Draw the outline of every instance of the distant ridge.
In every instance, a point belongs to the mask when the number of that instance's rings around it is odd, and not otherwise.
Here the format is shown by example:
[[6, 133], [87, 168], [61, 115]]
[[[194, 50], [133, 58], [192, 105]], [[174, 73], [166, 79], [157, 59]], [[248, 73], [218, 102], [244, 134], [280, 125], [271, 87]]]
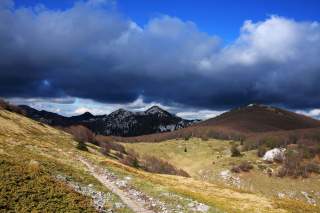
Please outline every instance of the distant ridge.
[[214, 118], [205, 121], [200, 123], [199, 125], [204, 126], [216, 126], [239, 131], [244, 132], [265, 132], [269, 131], [290, 130], [311, 128], [320, 127], [320, 121], [316, 120], [312, 118], [282, 109], [275, 107], [257, 104], [251, 104], [244, 107], [236, 108], [228, 112], [222, 114]]
[[119, 109], [107, 115], [101, 115], [95, 116], [88, 112], [77, 116], [67, 117], [54, 113], [42, 110], [40, 111], [25, 105], [18, 106], [25, 111], [26, 116], [38, 121], [54, 126], [58, 126], [65, 127], [75, 125], [81, 125], [85, 126], [95, 133], [108, 136], [110, 135], [127, 137], [130, 136], [136, 136], [155, 133], [172, 131], [190, 126], [197, 121], [183, 119], [164, 110], [158, 106], [153, 106], [145, 111], [143, 112], [133, 112], [123, 109]]

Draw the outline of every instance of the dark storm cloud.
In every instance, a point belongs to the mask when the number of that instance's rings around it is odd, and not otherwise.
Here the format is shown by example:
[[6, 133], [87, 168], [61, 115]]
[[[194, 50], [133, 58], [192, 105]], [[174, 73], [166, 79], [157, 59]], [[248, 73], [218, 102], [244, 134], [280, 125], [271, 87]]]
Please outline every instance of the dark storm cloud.
[[273, 16], [262, 22], [254, 23], [248, 21], [243, 24], [238, 40], [227, 46], [221, 46], [218, 38], [199, 31], [194, 23], [181, 21], [177, 18], [165, 16], [151, 19], [147, 25], [142, 27], [118, 13], [102, 1], [77, 2], [72, 8], [65, 10], [52, 10], [39, 6], [35, 8], [15, 8], [10, 0], [0, 2], [0, 96], [11, 97], [81, 97], [109, 103], [122, 103], [131, 102], [142, 96], [147, 102], [158, 101], [167, 104], [171, 103], [206, 108], [225, 108], [255, 102], [270, 104], [277, 104], [292, 108], [311, 108], [320, 107], [320, 59], [320, 27], [318, 22], [298, 22], [281, 17]]

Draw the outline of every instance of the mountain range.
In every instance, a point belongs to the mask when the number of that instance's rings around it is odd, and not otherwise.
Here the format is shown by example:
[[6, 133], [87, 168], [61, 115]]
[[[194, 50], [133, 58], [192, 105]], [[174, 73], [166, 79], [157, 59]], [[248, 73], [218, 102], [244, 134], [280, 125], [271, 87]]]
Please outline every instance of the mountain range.
[[[314, 130], [320, 128], [320, 121], [316, 119], [290, 111], [276, 107], [259, 104], [248, 104], [250, 105], [235, 108], [220, 115], [203, 121], [176, 131], [136, 137], [129, 139], [137, 142], [142, 141], [153, 141], [158, 142], [171, 139], [180, 138], [197, 137], [206, 139], [211, 138], [229, 139], [240, 140], [241, 138], [245, 138], [262, 134], [274, 135], [278, 132], [287, 132], [284, 134], [294, 133], [299, 130], [310, 133], [311, 134]], [[122, 140], [127, 141], [127, 139], [123, 139]]]
[[119, 109], [107, 115], [99, 115], [95, 116], [88, 112], [77, 116], [67, 117], [55, 113], [42, 110], [38, 110], [26, 105], [20, 105], [19, 108], [23, 109], [26, 116], [33, 119], [53, 126], [64, 127], [75, 125], [82, 125], [88, 128], [96, 134], [109, 136], [108, 135], [127, 137], [132, 136], [144, 135], [148, 134], [172, 131], [190, 126], [191, 125], [198, 122], [198, 120], [189, 120], [183, 119], [162, 109], [158, 106], [154, 106], [143, 112], [133, 112], [122, 109]]

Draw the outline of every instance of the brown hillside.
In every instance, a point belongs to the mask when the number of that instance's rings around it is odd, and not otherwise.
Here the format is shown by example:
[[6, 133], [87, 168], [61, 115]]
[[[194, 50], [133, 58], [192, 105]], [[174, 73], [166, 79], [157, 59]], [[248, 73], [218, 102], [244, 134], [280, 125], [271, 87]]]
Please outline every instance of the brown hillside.
[[281, 109], [273, 107], [261, 105], [250, 105], [248, 106], [234, 109], [221, 115], [211, 119], [205, 121], [199, 124], [201, 126], [214, 126], [221, 127], [238, 131], [247, 133], [258, 132], [263, 132], [285, 130], [305, 129], [310, 128], [320, 127], [320, 121], [314, 119], [309, 117]]

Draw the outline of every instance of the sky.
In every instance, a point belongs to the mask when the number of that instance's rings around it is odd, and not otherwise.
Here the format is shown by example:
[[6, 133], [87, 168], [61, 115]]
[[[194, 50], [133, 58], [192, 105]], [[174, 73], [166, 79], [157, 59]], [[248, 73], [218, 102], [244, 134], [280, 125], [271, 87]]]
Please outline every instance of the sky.
[[107, 114], [120, 107], [134, 111], [140, 111], [156, 104], [184, 118], [197, 118], [204, 119], [212, 117], [232, 108], [253, 103], [258, 103], [279, 106], [317, 118], [320, 118], [320, 62], [318, 58], [320, 54], [320, 2], [315, 0], [213, 0], [209, 1], [147, 0], [85, 0], [79, 1], [69, 0], [61, 1], [39, 0], [0, 0], [0, 96], [16, 104], [27, 104], [39, 109], [45, 109], [65, 115], [74, 115], [89, 111], [94, 114]]

